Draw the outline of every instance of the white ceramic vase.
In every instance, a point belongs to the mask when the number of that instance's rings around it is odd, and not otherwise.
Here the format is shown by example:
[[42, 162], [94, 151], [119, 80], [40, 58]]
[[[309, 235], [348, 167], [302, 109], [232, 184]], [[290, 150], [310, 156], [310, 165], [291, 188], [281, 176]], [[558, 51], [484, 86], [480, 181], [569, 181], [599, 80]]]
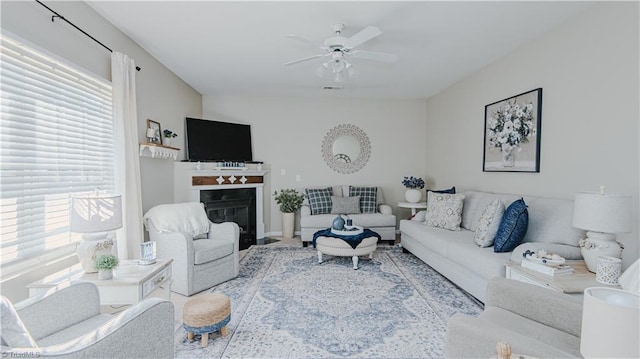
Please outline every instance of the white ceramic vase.
[[99, 270], [98, 273], [98, 279], [101, 280], [108, 280], [113, 278], [113, 270], [111, 269], [107, 270]]
[[168, 137], [164, 137], [163, 140], [163, 145], [166, 146], [170, 147], [171, 146], [172, 138]]
[[422, 198], [422, 194], [420, 190], [416, 189], [407, 189], [405, 193], [405, 198], [407, 202], [412, 203], [419, 203]]
[[282, 215], [282, 234], [283, 238], [287, 238], [288, 239], [293, 238], [294, 234], [295, 222], [295, 213], [281, 213]]

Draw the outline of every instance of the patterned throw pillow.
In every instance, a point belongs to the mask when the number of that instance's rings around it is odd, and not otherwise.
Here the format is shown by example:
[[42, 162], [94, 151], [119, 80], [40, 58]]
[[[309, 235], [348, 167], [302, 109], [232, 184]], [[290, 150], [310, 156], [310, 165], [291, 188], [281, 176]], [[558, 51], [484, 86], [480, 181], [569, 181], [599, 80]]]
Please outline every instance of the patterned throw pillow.
[[349, 197], [345, 197], [331, 196], [332, 204], [332, 209], [331, 214], [360, 214], [360, 196]]
[[514, 250], [522, 241], [527, 231], [528, 225], [528, 213], [527, 206], [522, 198], [516, 201], [515, 201], [506, 209], [497, 232], [494, 242], [494, 252], [509, 252]]
[[477, 228], [475, 232], [474, 238], [475, 242], [481, 247], [484, 248], [492, 246], [499, 227], [505, 210], [505, 206], [499, 199], [495, 199], [487, 205], [478, 220]]
[[425, 217], [425, 225], [435, 227], [451, 230], [460, 230], [460, 225], [462, 218], [463, 203], [465, 196], [462, 194], [450, 194], [427, 192], [427, 207]]
[[357, 187], [349, 186], [349, 196], [351, 197], [360, 196], [360, 209], [361, 213], [377, 213], [377, 187]]
[[332, 207], [332, 202], [331, 198], [333, 194], [333, 191], [331, 187], [319, 189], [305, 189], [306, 194], [309, 202], [312, 215], [323, 214], [330, 214]]

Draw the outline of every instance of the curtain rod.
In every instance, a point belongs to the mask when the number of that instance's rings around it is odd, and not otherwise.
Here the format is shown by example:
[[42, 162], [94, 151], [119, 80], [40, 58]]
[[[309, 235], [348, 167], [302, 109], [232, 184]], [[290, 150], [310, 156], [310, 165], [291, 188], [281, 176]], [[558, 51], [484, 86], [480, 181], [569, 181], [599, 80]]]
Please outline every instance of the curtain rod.
[[[54, 22], [55, 18], [59, 18], [63, 20], [70, 25], [87, 36], [113, 54], [113, 50], [108, 47], [104, 44], [80, 28], [52, 9], [43, 3], [39, 0], [34, 0], [38, 3], [54, 14], [51, 18], [51, 21]], [[136, 70], [139, 71], [142, 69], [138, 66], [136, 66]]]

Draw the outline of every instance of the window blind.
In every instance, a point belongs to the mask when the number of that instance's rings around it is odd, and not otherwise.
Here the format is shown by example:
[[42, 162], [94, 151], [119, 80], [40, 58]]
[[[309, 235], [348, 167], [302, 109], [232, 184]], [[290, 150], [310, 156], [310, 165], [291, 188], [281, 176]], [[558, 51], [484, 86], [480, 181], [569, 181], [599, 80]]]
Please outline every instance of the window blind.
[[69, 232], [70, 197], [99, 189], [114, 192], [114, 159], [112, 113], [112, 92], [110, 83], [85, 72], [66, 62], [2, 33], [0, 55], [1, 102], [0, 111], [0, 188], [1, 268], [4, 276], [73, 252], [78, 238]]

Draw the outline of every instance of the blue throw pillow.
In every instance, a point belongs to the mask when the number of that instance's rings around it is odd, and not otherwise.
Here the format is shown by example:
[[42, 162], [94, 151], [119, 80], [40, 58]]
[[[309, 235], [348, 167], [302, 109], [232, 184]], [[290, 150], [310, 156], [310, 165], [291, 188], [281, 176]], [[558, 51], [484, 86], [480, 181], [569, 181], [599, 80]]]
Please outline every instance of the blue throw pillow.
[[308, 199], [312, 215], [323, 214], [330, 214], [332, 209], [332, 202], [331, 198], [333, 194], [333, 191], [331, 187], [319, 189], [305, 189], [306, 194]]
[[527, 205], [522, 198], [513, 202], [505, 211], [503, 216], [494, 241], [494, 252], [509, 252], [514, 250], [522, 241], [527, 231], [528, 225], [528, 216]]
[[448, 189], [440, 190], [427, 190], [427, 192], [439, 193], [446, 194], [456, 194], [456, 190], [455, 186], [452, 187]]

